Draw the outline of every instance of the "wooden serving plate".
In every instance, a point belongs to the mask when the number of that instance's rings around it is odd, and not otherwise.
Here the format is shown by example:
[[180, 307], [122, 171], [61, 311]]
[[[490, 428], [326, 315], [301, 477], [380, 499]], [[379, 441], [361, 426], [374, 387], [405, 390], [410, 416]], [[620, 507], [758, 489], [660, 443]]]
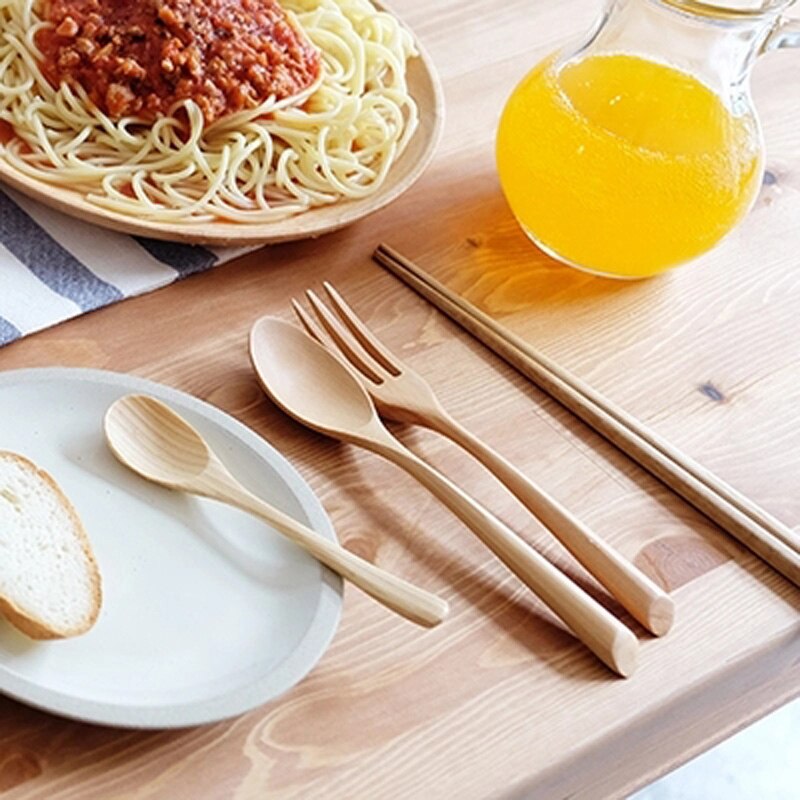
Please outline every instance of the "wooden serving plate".
[[[101, 208], [87, 201], [81, 193], [34, 179], [17, 171], [0, 157], [0, 181], [28, 196], [61, 212], [112, 230], [152, 238], [194, 244], [243, 246], [268, 244], [316, 237], [349, 225], [386, 206], [411, 187], [421, 175], [432, 158], [442, 132], [444, 117], [444, 104], [442, 88], [434, 66], [427, 52], [418, 45], [419, 56], [409, 61], [407, 76], [409, 91], [419, 107], [419, 126], [403, 154], [389, 172], [383, 186], [374, 194], [361, 200], [343, 200], [329, 206], [318, 207], [296, 216], [274, 222], [252, 224], [227, 222], [195, 223], [173, 223], [140, 219]], [[384, 9], [383, 4], [375, 3], [376, 8]]]

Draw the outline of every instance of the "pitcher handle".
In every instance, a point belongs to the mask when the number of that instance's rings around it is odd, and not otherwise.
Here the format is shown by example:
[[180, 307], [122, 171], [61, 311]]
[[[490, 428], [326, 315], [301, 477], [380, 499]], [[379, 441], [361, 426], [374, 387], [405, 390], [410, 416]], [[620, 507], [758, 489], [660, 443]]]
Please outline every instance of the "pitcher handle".
[[793, 18], [780, 20], [768, 37], [764, 44], [763, 51], [768, 51], [787, 48], [800, 48], [800, 19]]

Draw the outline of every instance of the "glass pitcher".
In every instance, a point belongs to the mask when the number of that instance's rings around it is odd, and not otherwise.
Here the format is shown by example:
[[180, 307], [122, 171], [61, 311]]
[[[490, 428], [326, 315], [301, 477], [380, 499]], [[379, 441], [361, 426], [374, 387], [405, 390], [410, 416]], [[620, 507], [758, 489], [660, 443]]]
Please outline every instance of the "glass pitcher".
[[711, 248], [746, 215], [760, 189], [763, 167], [763, 139], [750, 96], [749, 75], [756, 57], [767, 50], [800, 46], [800, 22], [781, 17], [793, 0], [758, 2], [699, 2], [695, 0], [610, 0], [587, 41], [546, 58], [525, 77], [507, 101], [497, 134], [497, 163], [501, 183], [509, 205], [526, 233], [542, 250], [570, 265], [602, 275], [632, 278], [653, 275], [688, 261]]

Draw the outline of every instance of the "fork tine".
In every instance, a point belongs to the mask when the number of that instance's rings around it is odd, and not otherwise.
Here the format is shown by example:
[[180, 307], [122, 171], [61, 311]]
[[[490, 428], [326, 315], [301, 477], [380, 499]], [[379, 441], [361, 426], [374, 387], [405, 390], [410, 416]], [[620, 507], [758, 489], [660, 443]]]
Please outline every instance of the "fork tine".
[[301, 305], [297, 299], [292, 297], [291, 304], [295, 314], [308, 335], [324, 346], [327, 346], [323, 332]]
[[335, 347], [348, 362], [364, 376], [378, 385], [391, 376], [370, 355], [353, 336], [345, 326], [338, 320], [313, 291], [309, 289], [306, 293], [307, 298], [322, 326], [333, 341]]
[[353, 335], [370, 355], [385, 369], [393, 376], [399, 375], [402, 370], [402, 362], [382, 344], [376, 336], [358, 316], [347, 302], [331, 283], [324, 281], [323, 286], [340, 319], [345, 323]]

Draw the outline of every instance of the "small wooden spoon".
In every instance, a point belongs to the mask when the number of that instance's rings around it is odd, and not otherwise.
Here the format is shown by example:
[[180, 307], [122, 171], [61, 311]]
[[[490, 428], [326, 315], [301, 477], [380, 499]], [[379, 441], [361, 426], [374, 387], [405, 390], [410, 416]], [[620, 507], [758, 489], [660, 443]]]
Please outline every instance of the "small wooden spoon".
[[351, 369], [303, 331], [278, 318], [262, 317], [252, 328], [250, 338], [251, 360], [264, 390], [280, 408], [306, 426], [337, 439], [359, 445], [391, 460], [418, 480], [455, 513], [507, 567], [535, 592], [604, 663], [621, 675], [628, 676], [637, 668], [638, 643], [631, 631], [501, 521], [450, 481], [412, 453], [390, 434], [383, 425], [370, 398]]
[[419, 625], [434, 627], [447, 616], [448, 606], [445, 601], [373, 565], [302, 525], [283, 512], [258, 498], [242, 486], [229, 472], [199, 433], [179, 415], [159, 400], [145, 396], [131, 395], [118, 399], [106, 413], [104, 424], [107, 441], [112, 451], [121, 462], [146, 479], [168, 487], [221, 501], [253, 514], [303, 548], [323, 564], [354, 584], [387, 607]]

